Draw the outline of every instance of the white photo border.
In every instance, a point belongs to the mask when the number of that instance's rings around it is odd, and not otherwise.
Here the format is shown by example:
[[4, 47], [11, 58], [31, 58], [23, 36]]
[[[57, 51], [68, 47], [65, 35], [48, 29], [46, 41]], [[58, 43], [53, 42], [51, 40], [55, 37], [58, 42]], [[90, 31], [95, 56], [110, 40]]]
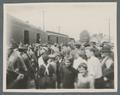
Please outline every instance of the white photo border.
[[[17, 3], [15, 4], [4, 4], [4, 11], [3, 15], [4, 14], [3, 29], [4, 33], [3, 34], [3, 92], [28, 92], [43, 93], [59, 93], [66, 92], [70, 92], [74, 93], [79, 92], [87, 93], [92, 92], [117, 92], [118, 88], [118, 63], [117, 48], [117, 2], [102, 2], [104, 3], [98, 2], [89, 2], [84, 3], [82, 2], [78, 3], [74, 3], [66, 2], [68, 3], [63, 3], [59, 2], [61, 3], [21, 3], [17, 4]], [[114, 44], [115, 42], [114, 62], [114, 89], [6, 89], [6, 66], [7, 62], [6, 57], [7, 56], [6, 53], [7, 53], [6, 48], [7, 47], [6, 42], [7, 42], [6, 39], [6, 16], [5, 18], [6, 14], [5, 8], [7, 5], [11, 6], [16, 5], [28, 5], [26, 4], [32, 5], [37, 4], [35, 5], [48, 4], [62, 4], [60, 5], [65, 4], [73, 4], [77, 5], [82, 4], [99, 4], [97, 3], [101, 4], [105, 4], [106, 3], [116, 5], [116, 29], [115, 36], [115, 40]]]

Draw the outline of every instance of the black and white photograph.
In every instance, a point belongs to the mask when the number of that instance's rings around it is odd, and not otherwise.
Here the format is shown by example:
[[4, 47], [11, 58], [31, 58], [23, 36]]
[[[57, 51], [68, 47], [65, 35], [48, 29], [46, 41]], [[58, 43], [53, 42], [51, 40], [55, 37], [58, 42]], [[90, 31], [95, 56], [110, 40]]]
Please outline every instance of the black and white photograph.
[[24, 3], [4, 4], [4, 30], [3, 53], [4, 57], [3, 62], [3, 91], [6, 92], [53, 92], [89, 92], [117, 92], [117, 69], [118, 65], [117, 60], [117, 2], [98, 2], [88, 2], [86, 3]]

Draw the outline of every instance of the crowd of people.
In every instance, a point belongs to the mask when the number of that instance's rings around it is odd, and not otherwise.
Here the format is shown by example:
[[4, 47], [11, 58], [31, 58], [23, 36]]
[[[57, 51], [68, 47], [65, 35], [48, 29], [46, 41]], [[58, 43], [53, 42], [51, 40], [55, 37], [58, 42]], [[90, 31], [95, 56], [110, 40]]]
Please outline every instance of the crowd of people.
[[114, 47], [108, 42], [104, 42], [100, 44], [94, 43], [96, 42], [91, 42], [82, 44], [77, 42], [73, 42], [75, 43], [58, 44], [54, 43], [55, 44], [39, 44], [41, 43], [28, 44], [18, 43], [20, 44], [12, 43], [11, 45], [8, 49], [7, 58], [7, 86], [6, 84], [7, 89], [84, 89], [103, 89], [107, 88], [108, 89], [114, 88], [114, 56], [113, 49]]

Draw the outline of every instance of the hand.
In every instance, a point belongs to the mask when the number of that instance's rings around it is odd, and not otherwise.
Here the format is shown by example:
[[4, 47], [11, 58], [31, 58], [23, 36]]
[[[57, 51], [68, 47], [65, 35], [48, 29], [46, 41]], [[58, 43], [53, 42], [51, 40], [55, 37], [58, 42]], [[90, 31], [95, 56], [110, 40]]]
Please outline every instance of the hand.
[[103, 81], [107, 81], [108, 80], [107, 77], [102, 78], [105, 80]]
[[24, 74], [19, 74], [16, 80], [20, 80], [24, 78]]
[[16, 67], [15, 72], [19, 72], [19, 69], [17, 68]]

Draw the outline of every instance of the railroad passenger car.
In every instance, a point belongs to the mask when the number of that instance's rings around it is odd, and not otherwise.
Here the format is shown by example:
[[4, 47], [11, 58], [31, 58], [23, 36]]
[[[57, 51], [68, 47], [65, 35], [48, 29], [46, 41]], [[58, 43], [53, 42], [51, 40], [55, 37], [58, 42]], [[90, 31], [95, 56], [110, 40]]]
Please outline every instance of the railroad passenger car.
[[39, 43], [39, 41], [42, 43], [52, 43], [50, 44], [59, 43], [57, 44], [64, 43], [68, 43], [69, 39], [68, 35], [62, 34], [63, 33], [58, 33], [50, 31], [46, 31], [46, 32], [37, 27], [34, 27], [36, 26], [30, 24], [30, 23], [25, 22], [19, 19], [9, 15], [7, 15], [6, 20], [6, 37], [8, 44], [12, 42], [10, 41], [15, 41], [13, 42], [17, 43], [21, 42], [27, 44], [37, 43], [35, 42]]
[[6, 28], [7, 41], [10, 42], [12, 40], [16, 42], [17, 43], [22, 42], [26, 44], [34, 43], [39, 42], [40, 39], [41, 41], [41, 43], [47, 43], [47, 33], [42, 31], [41, 29], [30, 24], [26, 22], [24, 22], [12, 16], [8, 15], [7, 14], [6, 20], [7, 28], [6, 26], [7, 30]]
[[65, 43], [63, 44], [68, 43], [69, 39], [68, 35], [62, 34], [63, 33], [58, 33], [51, 31], [46, 31], [48, 36], [48, 42], [53, 43], [51, 44], [55, 43], [59, 43], [57, 44]]

